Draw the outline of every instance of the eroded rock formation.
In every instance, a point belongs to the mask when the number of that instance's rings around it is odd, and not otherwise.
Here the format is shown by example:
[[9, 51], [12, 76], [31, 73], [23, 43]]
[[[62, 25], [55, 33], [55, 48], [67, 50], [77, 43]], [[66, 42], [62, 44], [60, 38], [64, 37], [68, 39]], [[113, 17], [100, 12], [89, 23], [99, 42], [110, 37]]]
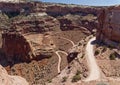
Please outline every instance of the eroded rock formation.
[[113, 44], [114, 46], [118, 46], [118, 45], [120, 41], [120, 18], [119, 20], [120, 12], [120, 6], [114, 6], [104, 9], [101, 10], [101, 13], [98, 18], [99, 23], [99, 27], [97, 31], [97, 38], [98, 40], [108, 44], [111, 45]]
[[87, 29], [91, 31], [96, 28], [97, 28], [98, 22], [97, 21], [97, 17], [92, 14], [88, 14], [84, 16], [85, 15], [75, 15], [70, 14], [60, 17], [56, 18], [60, 21], [60, 26], [61, 30], [65, 31], [66, 30], [83, 30], [81, 29], [87, 30]]
[[[11, 22], [15, 21], [15, 24], [14, 22], [13, 26], [17, 26], [23, 29], [30, 31], [49, 31], [59, 29], [64, 30], [68, 30], [75, 29], [80, 30], [86, 28], [91, 31], [92, 29], [96, 28], [98, 23], [96, 17], [99, 13], [100, 7], [95, 7], [83, 6], [73, 5], [55, 4], [45, 3], [39, 2], [41, 3], [35, 2], [30, 2], [26, 3], [0, 3], [0, 9], [2, 13], [4, 13], [10, 18], [20, 15], [22, 17], [16, 18]], [[33, 29], [33, 28], [37, 28], [38, 29]], [[23, 24], [27, 24], [26, 26]], [[44, 23], [47, 22], [49, 23]], [[20, 26], [23, 25], [22, 27]], [[57, 29], [52, 29], [55, 28]]]
[[11, 62], [13, 61], [18, 62], [16, 61], [20, 62], [18, 61], [24, 61], [28, 62], [34, 59], [38, 59], [38, 60], [43, 58], [50, 57], [51, 55], [52, 49], [54, 48], [54, 44], [50, 36], [49, 35], [44, 36], [41, 34], [20, 34], [17, 32], [4, 32], [2, 35], [3, 42], [2, 47], [6, 56], [7, 60]]
[[27, 81], [23, 78], [19, 76], [14, 76], [8, 75], [7, 71], [0, 65], [0, 84], [3, 85], [29, 85]]
[[17, 19], [14, 19], [13, 22], [13, 27], [12, 25], [11, 29], [14, 29], [19, 32], [23, 33], [27, 33], [32, 32], [41, 33], [51, 31], [59, 31], [60, 29], [60, 24], [58, 20], [57, 19], [50, 16], [44, 13], [35, 13], [37, 14], [32, 14], [26, 17], [25, 16], [23, 17], [17, 17]]
[[3, 33], [2, 36], [3, 42], [1, 43], [3, 43], [2, 47], [8, 60], [9, 61], [16, 60], [14, 61], [20, 60], [25, 61], [29, 61], [30, 60], [29, 56], [34, 56], [32, 50], [31, 46], [30, 48], [30, 43], [24, 38], [25, 37], [17, 33], [13, 32], [8, 32], [10, 33]]

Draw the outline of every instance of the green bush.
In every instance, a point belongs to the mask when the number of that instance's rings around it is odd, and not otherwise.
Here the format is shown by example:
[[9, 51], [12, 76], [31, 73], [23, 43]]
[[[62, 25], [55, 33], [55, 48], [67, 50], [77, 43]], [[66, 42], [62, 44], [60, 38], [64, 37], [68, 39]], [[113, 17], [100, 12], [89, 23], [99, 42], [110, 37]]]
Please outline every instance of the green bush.
[[72, 82], [76, 82], [80, 80], [81, 78], [81, 76], [79, 75], [75, 75], [74, 77], [73, 75]]
[[50, 83], [53, 81], [49, 79], [47, 80], [49, 84]]
[[80, 80], [81, 80], [81, 76], [80, 75], [81, 73], [78, 69], [76, 73], [74, 77], [73, 75], [72, 82], [76, 82]]
[[84, 57], [84, 53], [81, 57], [82, 59]]
[[107, 49], [108, 48], [104, 47], [103, 46], [102, 53], [106, 51]]
[[115, 47], [111, 44], [112, 45], [108, 45], [108, 46], [110, 49], [111, 50]]
[[99, 54], [99, 50], [96, 50], [95, 52], [95, 56]]
[[63, 77], [62, 82], [66, 82], [67, 78], [68, 77]]
[[115, 53], [111, 53], [113, 54], [110, 54], [109, 59], [111, 60], [115, 60], [116, 56]]
[[80, 75], [81, 73], [81, 71], [77, 70], [76, 75]]

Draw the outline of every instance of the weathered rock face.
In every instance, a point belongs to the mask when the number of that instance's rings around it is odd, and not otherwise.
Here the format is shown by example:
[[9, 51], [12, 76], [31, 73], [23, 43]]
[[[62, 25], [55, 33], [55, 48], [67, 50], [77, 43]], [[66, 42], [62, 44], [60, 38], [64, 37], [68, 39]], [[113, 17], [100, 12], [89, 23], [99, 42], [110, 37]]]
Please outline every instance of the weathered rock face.
[[24, 38], [25, 37], [21, 35], [13, 32], [14, 33], [9, 33], [11, 32], [7, 33], [3, 33], [2, 36], [3, 42], [1, 43], [3, 43], [2, 47], [4, 51], [8, 61], [12, 61], [13, 60], [18, 61], [16, 60], [29, 61], [30, 60], [30, 56], [34, 56], [32, 51], [32, 47], [31, 49], [29, 42]]
[[2, 43], [2, 47], [4, 51], [5, 55], [7, 59], [7, 61], [17, 63], [23, 61], [30, 62], [28, 61], [37, 60], [35, 59], [39, 60], [45, 58], [50, 57], [53, 51], [52, 50], [55, 46], [54, 47], [54, 43], [49, 35], [35, 34], [20, 34], [17, 32], [4, 32], [2, 35], [2, 39], [3, 39]]
[[59, 16], [57, 15], [62, 16], [68, 14], [83, 14], [81, 15], [92, 14], [97, 15], [99, 11], [98, 10], [97, 8], [93, 7], [82, 6], [68, 5], [63, 5], [58, 4], [54, 5], [48, 5], [46, 8], [46, 13], [48, 13], [50, 15], [55, 16]]
[[[30, 2], [26, 3], [0, 3], [0, 9], [2, 13], [5, 13], [8, 17], [12, 18], [19, 15], [22, 16], [24, 15], [24, 19], [23, 17], [21, 17], [17, 19], [15, 18], [18, 21], [12, 25], [16, 26], [15, 25], [19, 27], [26, 29], [24, 30], [40, 31], [44, 31], [48, 30], [49, 31], [54, 28], [59, 28], [59, 25], [60, 24], [62, 28], [60, 29], [64, 30], [68, 30], [72, 28], [78, 28], [78, 30], [79, 30], [81, 26], [86, 28], [90, 30], [96, 28], [97, 21], [96, 19], [96, 15], [98, 15], [100, 8], [101, 7], [95, 7], [83, 6], [73, 5], [55, 4], [45, 3], [39, 2], [41, 3], [35, 2]], [[89, 15], [92, 15], [91, 20], [88, 19]], [[81, 17], [84, 17], [87, 16], [86, 19], [81, 19]], [[63, 25], [64, 21], [67, 26], [64, 27]], [[45, 23], [45, 22], [49, 22], [47, 23], [48, 25], [46, 26]], [[43, 14], [46, 14], [46, 16], [41, 15]], [[27, 15], [33, 15], [28, 17]], [[34, 26], [29, 24], [32, 24], [33, 22]], [[38, 28], [36, 29], [32, 29], [30, 28]], [[67, 16], [67, 15], [71, 15], [72, 16]], [[62, 18], [57, 18], [57, 17], [61, 17]], [[24, 25], [24, 27], [20, 26], [23, 25]], [[70, 22], [70, 26], [68, 26], [69, 24]], [[23, 24], [27, 24], [26, 26]], [[38, 15], [37, 17], [34, 16]], [[73, 18], [76, 17], [75, 19]], [[59, 20], [54, 20], [57, 19]], [[51, 27], [53, 28], [48, 28]], [[38, 17], [39, 16], [39, 19]], [[70, 19], [71, 18], [73, 19]], [[27, 29], [28, 28], [30, 29]]]
[[2, 12], [6, 12], [9, 13], [7, 12], [13, 13], [18, 12], [20, 13], [24, 11], [25, 12], [29, 13], [33, 12], [31, 13], [40, 12], [45, 12], [49, 15], [54, 16], [58, 16], [62, 15], [62, 16], [70, 13], [71, 14], [84, 14], [84, 15], [88, 14], [92, 14], [97, 15], [99, 12], [100, 7], [99, 9], [99, 7], [95, 8], [97, 7], [82, 6], [74, 5], [54, 4], [46, 3], [38, 2], [34, 2], [18, 3], [6, 3], [2, 2], [1, 4], [0, 2], [0, 9]]
[[[1, 2], [0, 5], [0, 12], [7, 14], [10, 18], [18, 15], [25, 12], [27, 14], [28, 14], [33, 10], [31, 10], [33, 8], [34, 4], [30, 3], [24, 4], [26, 3], [7, 3]], [[30, 9], [30, 8], [31, 8], [31, 9]]]
[[120, 6], [113, 6], [115, 7], [110, 7], [102, 10], [100, 16], [98, 18], [99, 23], [99, 27], [97, 33], [97, 39], [106, 43], [111, 44], [113, 43], [114, 44], [113, 42], [118, 42], [119, 44], [120, 40], [120, 18], [119, 20], [120, 16]]
[[46, 13], [35, 13], [37, 14], [32, 14], [26, 17], [18, 17], [18, 18], [13, 20], [13, 27], [12, 25], [11, 29], [14, 29], [18, 31], [18, 32], [25, 33], [34, 32], [39, 33], [51, 31], [59, 31], [60, 29], [60, 25], [57, 19], [54, 18], [45, 14]]
[[0, 84], [3, 85], [29, 85], [27, 81], [23, 78], [19, 76], [12, 76], [8, 75], [7, 71], [0, 65]]
[[6, 0], [8, 1], [4, 0], [0, 0], [0, 2], [10, 2], [14, 3], [19, 2], [24, 2], [26, 0]]
[[89, 14], [85, 16], [75, 15], [68, 14], [68, 15], [61, 17], [56, 18], [60, 21], [60, 26], [61, 30], [65, 31], [66, 30], [79, 30], [86, 29], [87, 31], [87, 29], [91, 31], [96, 28], [97, 28], [97, 23], [98, 25], [97, 18], [97, 17], [92, 14]]

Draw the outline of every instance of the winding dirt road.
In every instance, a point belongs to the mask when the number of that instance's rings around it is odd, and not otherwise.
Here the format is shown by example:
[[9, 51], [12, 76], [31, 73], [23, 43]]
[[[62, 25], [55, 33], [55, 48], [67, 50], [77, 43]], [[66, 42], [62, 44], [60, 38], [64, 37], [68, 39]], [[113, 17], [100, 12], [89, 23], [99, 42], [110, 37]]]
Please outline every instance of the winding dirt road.
[[59, 54], [60, 52], [66, 54], [64, 55], [68, 55], [66, 52], [62, 51], [58, 51], [54, 52], [56, 53], [59, 59], [58, 63], [58, 67], [57, 70], [58, 68], [58, 73], [62, 72], [61, 71], [60, 68], [61, 60], [61, 56]]
[[[60, 52], [66, 54], [64, 55], [68, 55], [69, 54], [64, 51], [59, 51], [61, 50], [55, 52], [57, 55], [59, 59], [58, 64], [58, 73], [62, 72], [61, 71], [60, 68], [61, 60], [61, 56], [59, 54]], [[59, 38], [64, 39], [68, 41], [74, 46], [75, 46], [74, 42], [72, 40], [62, 37]]]
[[[89, 81], [96, 80], [100, 79], [101, 75], [101, 72], [99, 68], [95, 59], [93, 48], [94, 44], [93, 46], [92, 42], [97, 39], [94, 37], [88, 41], [86, 48], [86, 57], [88, 65], [90, 70], [90, 74], [89, 74], [88, 78], [87, 78], [83, 81]], [[58, 64], [58, 73], [62, 72], [60, 71], [61, 57], [59, 54], [59, 52], [63, 53], [67, 55], [68, 55], [66, 52], [62, 51], [58, 51], [54, 52], [56, 53], [59, 59]], [[60, 38], [70, 41], [74, 48], [75, 45], [76, 46], [73, 41], [66, 38], [60, 37]]]
[[87, 77], [84, 81], [89, 81], [96, 80], [100, 79], [101, 75], [100, 73], [101, 73], [99, 68], [95, 59], [93, 48], [93, 44], [91, 43], [97, 38], [93, 37], [95, 38], [90, 39], [88, 43], [87, 42], [86, 51], [86, 57], [90, 71], [90, 75], [89, 73], [88, 79]]
[[74, 46], [75, 46], [74, 42], [72, 40], [62, 37], [59, 38], [64, 39], [68, 41]]

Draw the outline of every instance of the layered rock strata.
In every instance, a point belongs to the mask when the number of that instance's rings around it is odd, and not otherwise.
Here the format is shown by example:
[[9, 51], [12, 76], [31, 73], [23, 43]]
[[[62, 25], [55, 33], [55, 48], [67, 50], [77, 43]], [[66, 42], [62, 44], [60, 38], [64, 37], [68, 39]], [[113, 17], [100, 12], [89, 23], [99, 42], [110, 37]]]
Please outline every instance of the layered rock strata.
[[96, 34], [97, 40], [98, 40], [107, 44], [115, 46], [119, 48], [120, 36], [120, 18], [119, 20], [120, 12], [120, 6], [114, 6], [101, 10], [101, 13], [98, 18], [99, 23], [99, 27], [97, 31], [97, 36]]

